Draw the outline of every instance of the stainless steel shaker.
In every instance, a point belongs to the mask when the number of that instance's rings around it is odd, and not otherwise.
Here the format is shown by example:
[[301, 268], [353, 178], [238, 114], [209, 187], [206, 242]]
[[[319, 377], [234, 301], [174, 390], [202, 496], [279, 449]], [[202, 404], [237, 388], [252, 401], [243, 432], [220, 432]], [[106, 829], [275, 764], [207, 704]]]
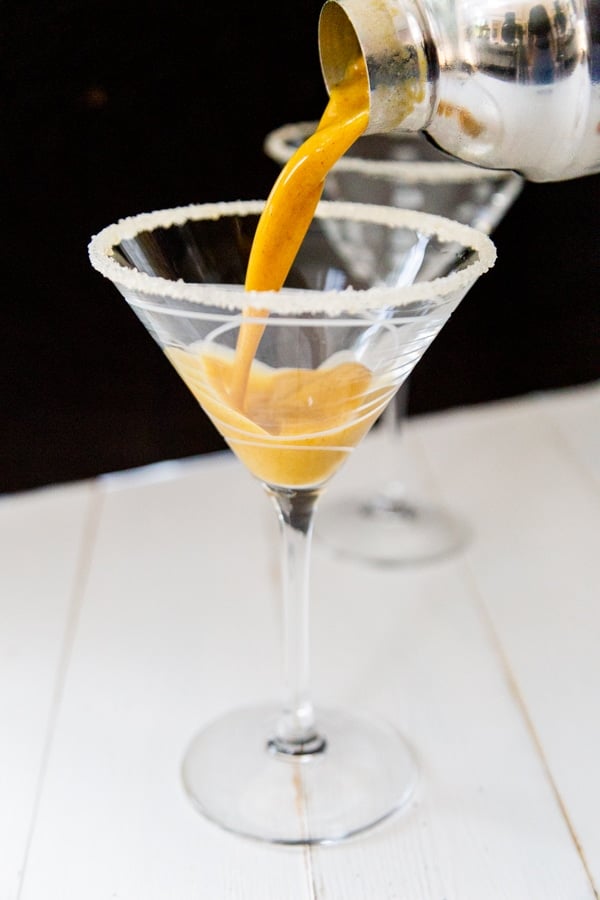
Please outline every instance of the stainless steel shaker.
[[560, 181], [600, 171], [600, 0], [427, 0], [326, 0], [319, 20], [319, 48], [324, 79], [328, 89], [341, 80], [347, 64], [361, 54], [366, 63], [370, 90], [370, 120], [367, 132], [424, 131], [441, 149], [462, 160], [486, 167], [516, 170], [533, 182]]

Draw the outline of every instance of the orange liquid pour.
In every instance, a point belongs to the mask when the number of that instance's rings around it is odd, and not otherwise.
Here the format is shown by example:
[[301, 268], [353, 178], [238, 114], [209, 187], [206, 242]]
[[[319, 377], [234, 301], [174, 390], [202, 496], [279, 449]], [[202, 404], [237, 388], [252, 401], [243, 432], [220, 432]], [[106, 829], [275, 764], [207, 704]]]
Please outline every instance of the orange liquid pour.
[[[329, 171], [366, 129], [369, 115], [369, 86], [364, 61], [359, 57], [348, 69], [343, 81], [332, 89], [329, 101], [316, 130], [290, 158], [273, 186], [255, 233], [244, 286], [249, 291], [279, 290], [283, 285], [311, 222]], [[238, 339], [231, 400], [238, 409], [244, 409], [244, 400], [250, 369], [264, 329], [263, 324], [243, 323]], [[264, 310], [246, 309], [247, 316], [265, 316]]]
[[[294, 488], [315, 487], [327, 481], [381, 413], [394, 390], [388, 385], [377, 385], [370, 370], [358, 362], [347, 361], [312, 369], [272, 369], [254, 359], [265, 327], [262, 323], [243, 321], [234, 352], [221, 348], [195, 352], [171, 348], [166, 349], [169, 359], [234, 452], [255, 476], [269, 484]], [[360, 58], [349, 69], [342, 83], [331, 92], [330, 100], [316, 130], [291, 157], [275, 183], [258, 224], [251, 251], [245, 285], [247, 291], [279, 290], [283, 285], [309, 227], [330, 169], [367, 128], [369, 105], [369, 87], [364, 62]], [[244, 311], [247, 318], [266, 318], [267, 311], [250, 307]]]

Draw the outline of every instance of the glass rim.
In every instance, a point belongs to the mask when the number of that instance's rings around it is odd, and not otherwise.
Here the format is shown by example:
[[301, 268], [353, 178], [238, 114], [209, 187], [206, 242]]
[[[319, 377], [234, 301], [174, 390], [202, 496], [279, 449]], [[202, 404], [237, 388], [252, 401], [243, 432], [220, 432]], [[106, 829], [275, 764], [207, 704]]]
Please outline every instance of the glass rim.
[[[346, 154], [333, 167], [333, 172], [356, 173], [384, 179], [401, 179], [411, 185], [418, 182], [432, 184], [444, 182], [456, 184], [483, 181], [490, 178], [505, 178], [519, 184], [524, 181], [522, 176], [511, 170], [487, 168], [452, 159], [435, 161], [371, 159], [363, 156], [354, 156]], [[263, 147], [265, 154], [281, 165], [286, 163], [300, 143], [315, 131], [318, 123], [314, 121], [300, 121], [295, 123], [288, 123], [268, 133], [264, 140]], [[396, 134], [396, 138], [419, 137], [417, 133]], [[394, 134], [380, 135], [394, 140]]]
[[409, 228], [425, 236], [436, 235], [444, 243], [460, 243], [467, 249], [476, 250], [477, 258], [469, 259], [463, 269], [432, 280], [404, 286], [374, 286], [367, 289], [342, 288], [328, 290], [283, 288], [279, 291], [246, 291], [243, 285], [196, 283], [171, 280], [125, 267], [114, 258], [113, 249], [124, 240], [132, 239], [142, 232], [183, 224], [187, 221], [215, 220], [229, 216], [260, 215], [266, 200], [241, 200], [187, 205], [133, 215], [106, 227], [91, 238], [87, 249], [92, 267], [115, 285], [127, 291], [152, 297], [160, 296], [201, 305], [231, 310], [253, 309], [284, 314], [309, 313], [326, 313], [330, 315], [362, 312], [383, 307], [398, 306], [444, 296], [468, 287], [495, 264], [497, 250], [491, 239], [481, 231], [447, 218], [423, 212], [386, 206], [349, 202], [319, 201], [314, 218], [369, 223], [395, 228]]

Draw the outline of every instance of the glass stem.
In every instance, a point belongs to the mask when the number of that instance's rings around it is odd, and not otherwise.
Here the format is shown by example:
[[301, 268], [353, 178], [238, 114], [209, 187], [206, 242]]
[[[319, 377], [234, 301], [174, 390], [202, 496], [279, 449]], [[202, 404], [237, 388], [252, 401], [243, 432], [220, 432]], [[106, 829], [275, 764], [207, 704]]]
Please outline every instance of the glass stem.
[[393, 412], [391, 427], [393, 434], [393, 438], [397, 438], [402, 433], [408, 406], [409, 380], [408, 377], [399, 388], [393, 400], [393, 403], [389, 405]]
[[407, 411], [408, 391], [408, 379], [406, 379], [384, 412], [382, 417], [381, 426], [384, 430], [382, 445], [385, 456], [381, 463], [384, 471], [389, 473], [396, 469], [396, 477], [389, 477], [366, 506], [364, 512], [368, 515], [375, 515], [379, 513], [393, 513], [402, 512], [406, 504], [406, 492], [403, 430]]
[[285, 693], [283, 709], [276, 727], [276, 736], [268, 743], [271, 750], [278, 753], [301, 755], [323, 751], [326, 742], [317, 734], [314, 711], [309, 692], [310, 667], [309, 646], [309, 588], [310, 556], [315, 506], [320, 493], [316, 490], [287, 490], [267, 487], [267, 491], [273, 500], [277, 511], [280, 526], [282, 555], [283, 619], [284, 673]]

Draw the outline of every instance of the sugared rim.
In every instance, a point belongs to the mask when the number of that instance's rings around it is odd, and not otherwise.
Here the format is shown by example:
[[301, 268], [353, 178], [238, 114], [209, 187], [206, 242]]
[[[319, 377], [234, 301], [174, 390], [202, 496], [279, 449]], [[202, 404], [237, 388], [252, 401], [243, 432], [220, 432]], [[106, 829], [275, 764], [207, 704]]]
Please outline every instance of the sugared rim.
[[[470, 260], [462, 270], [434, 280], [403, 287], [374, 287], [364, 290], [347, 289], [326, 291], [284, 288], [280, 291], [248, 292], [240, 285], [223, 285], [188, 283], [181, 280], [173, 281], [122, 266], [113, 255], [113, 249], [124, 240], [131, 239], [141, 232], [183, 224], [186, 220], [214, 220], [227, 216], [257, 215], [263, 211], [265, 201], [240, 201], [190, 205], [134, 215], [105, 228], [92, 238], [88, 247], [90, 262], [97, 271], [130, 294], [168, 298], [230, 310], [242, 310], [250, 307], [282, 314], [325, 312], [329, 314], [354, 313], [387, 306], [400, 306], [408, 303], [447, 295], [470, 286], [482, 274], [493, 266], [496, 258], [495, 246], [489, 237], [473, 228], [439, 216], [415, 211], [360, 203], [323, 201], [318, 204], [315, 216], [321, 219], [342, 219], [346, 221], [369, 222], [390, 227], [409, 227], [424, 235], [436, 235], [444, 242], [457, 242], [477, 252], [477, 257]], [[135, 303], [135, 297], [128, 296], [128, 302]]]
[[[345, 155], [334, 166], [335, 171], [363, 174], [384, 179], [401, 179], [406, 184], [421, 183], [435, 184], [439, 182], [462, 183], [482, 181], [491, 177], [503, 177], [521, 181], [521, 176], [509, 170], [489, 169], [456, 161], [385, 160], [349, 155]], [[264, 152], [272, 159], [281, 165], [285, 164], [302, 141], [315, 131], [318, 123], [313, 121], [286, 124], [274, 130], [267, 135], [263, 144]]]

